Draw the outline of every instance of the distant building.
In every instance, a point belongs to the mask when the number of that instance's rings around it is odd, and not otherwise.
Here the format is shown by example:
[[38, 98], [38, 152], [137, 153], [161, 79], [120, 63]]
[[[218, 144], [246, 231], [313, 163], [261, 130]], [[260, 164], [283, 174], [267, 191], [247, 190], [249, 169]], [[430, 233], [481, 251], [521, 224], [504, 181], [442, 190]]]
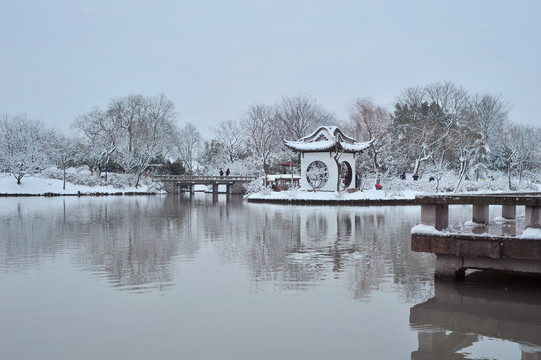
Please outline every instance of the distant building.
[[300, 153], [301, 164], [301, 169], [300, 188], [306, 190], [325, 190], [329, 191], [344, 190], [355, 188], [355, 154], [362, 152], [370, 146], [373, 141], [361, 143], [346, 135], [337, 127], [322, 126], [311, 134], [296, 141], [292, 141], [284, 140], [285, 145], [296, 152]]

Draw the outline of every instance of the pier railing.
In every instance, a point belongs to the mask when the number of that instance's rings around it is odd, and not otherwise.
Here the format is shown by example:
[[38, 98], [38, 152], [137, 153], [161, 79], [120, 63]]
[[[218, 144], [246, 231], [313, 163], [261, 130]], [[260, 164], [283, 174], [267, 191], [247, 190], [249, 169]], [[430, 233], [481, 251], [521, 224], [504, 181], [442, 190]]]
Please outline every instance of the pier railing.
[[[465, 277], [465, 269], [489, 269], [530, 274], [541, 275], [541, 236], [539, 236], [541, 227], [541, 195], [536, 193], [506, 194], [422, 196], [415, 199], [421, 204], [421, 225], [413, 228], [411, 234], [411, 242], [412, 250], [416, 252], [429, 252], [437, 255], [435, 274], [436, 278], [450, 278], [459, 279]], [[525, 206], [524, 233], [519, 236], [464, 233], [458, 233], [451, 231], [441, 231], [448, 229], [449, 221], [449, 205], [456, 204], [472, 204], [472, 222], [481, 226], [489, 224], [489, 205], [502, 205], [502, 217], [511, 220], [516, 219], [516, 206]]]
[[433, 226], [439, 231], [448, 227], [448, 209], [449, 205], [463, 204], [468, 205], [472, 205], [472, 222], [479, 224], [487, 224], [489, 221], [489, 205], [502, 205], [502, 217], [509, 219], [516, 219], [516, 206], [525, 206], [526, 212], [525, 227], [541, 228], [540, 216], [541, 212], [541, 193], [512, 193], [510, 194], [487, 194], [465, 195], [442, 195], [420, 196], [416, 197], [417, 203], [421, 204], [421, 224]]

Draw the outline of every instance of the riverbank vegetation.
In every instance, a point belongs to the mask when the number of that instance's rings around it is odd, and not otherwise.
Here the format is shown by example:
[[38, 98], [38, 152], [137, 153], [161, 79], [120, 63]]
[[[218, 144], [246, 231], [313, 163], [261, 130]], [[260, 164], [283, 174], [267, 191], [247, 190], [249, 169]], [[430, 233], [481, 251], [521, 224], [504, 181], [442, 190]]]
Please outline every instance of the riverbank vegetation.
[[[154, 174], [188, 174], [217, 175], [221, 169], [230, 169], [232, 174], [244, 175], [299, 172], [298, 168], [280, 164], [299, 164], [298, 155], [283, 147], [283, 139], [296, 140], [307, 135], [321, 125], [338, 126], [347, 134], [361, 141], [376, 139], [365, 153], [358, 155], [356, 172], [363, 178], [363, 187], [370, 188], [376, 183], [381, 184], [385, 190], [424, 186], [432, 192], [463, 191], [488, 187], [502, 188], [502, 179], [506, 190], [535, 189], [541, 182], [539, 170], [541, 163], [541, 128], [521, 125], [509, 117], [511, 106], [500, 94], [471, 93], [459, 85], [447, 81], [405, 88], [396, 97], [394, 108], [388, 109], [367, 97], [355, 99], [349, 104], [349, 119], [339, 119], [308, 95], [284, 96], [272, 104], [252, 104], [239, 118], [221, 121], [211, 130], [213, 138], [203, 139], [193, 119], [181, 123], [173, 102], [164, 95], [155, 96], [131, 95], [114, 99], [103, 107], [96, 107], [74, 118], [69, 136], [51, 129], [44, 124], [25, 115], [0, 115], [0, 171], [11, 174], [19, 185], [27, 175], [54, 176], [68, 182], [71, 169], [84, 167], [94, 178], [94, 186], [112, 182], [110, 174], [129, 174], [135, 187], [140, 187], [144, 178]], [[411, 181], [414, 174], [419, 176], [418, 181]]]

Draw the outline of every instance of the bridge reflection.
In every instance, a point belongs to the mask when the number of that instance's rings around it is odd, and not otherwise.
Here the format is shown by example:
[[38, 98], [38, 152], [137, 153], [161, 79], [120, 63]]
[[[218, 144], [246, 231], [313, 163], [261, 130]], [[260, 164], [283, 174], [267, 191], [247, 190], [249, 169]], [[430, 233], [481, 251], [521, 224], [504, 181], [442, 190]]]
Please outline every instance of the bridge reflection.
[[[469, 359], [468, 354], [472, 348], [488, 341], [488, 338], [506, 341], [518, 344], [515, 348], [519, 351], [523, 360], [541, 359], [541, 284], [538, 278], [528, 278], [496, 273], [475, 273], [469, 275], [465, 283], [444, 282], [436, 281], [434, 297], [423, 303], [413, 306], [410, 310], [410, 327], [418, 332], [419, 348], [411, 354], [411, 360], [444, 359]], [[518, 358], [515, 353], [512, 358]]]

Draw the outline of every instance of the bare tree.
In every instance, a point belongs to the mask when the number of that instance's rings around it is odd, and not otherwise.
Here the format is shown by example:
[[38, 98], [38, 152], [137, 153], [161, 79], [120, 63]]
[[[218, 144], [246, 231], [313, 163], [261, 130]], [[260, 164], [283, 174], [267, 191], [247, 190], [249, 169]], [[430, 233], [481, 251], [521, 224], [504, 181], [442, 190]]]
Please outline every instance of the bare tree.
[[276, 120], [278, 124], [282, 138], [296, 140], [305, 136], [320, 126], [329, 126], [336, 125], [337, 121], [333, 114], [324, 109], [315, 99], [307, 95], [300, 95], [292, 97], [282, 97], [280, 102], [276, 106]]
[[152, 98], [146, 98], [140, 94], [114, 99], [110, 102], [107, 108], [107, 115], [112, 118], [117, 127], [118, 127], [122, 142], [124, 142], [123, 146], [129, 154], [134, 150], [134, 143], [136, 140], [140, 126], [147, 118], [147, 113], [152, 102]]
[[215, 135], [216, 139], [224, 148], [227, 152], [229, 157], [229, 161], [232, 162], [238, 158], [244, 138], [241, 125], [238, 121], [231, 120], [227, 120], [220, 123], [218, 127], [211, 129], [212, 133]]

